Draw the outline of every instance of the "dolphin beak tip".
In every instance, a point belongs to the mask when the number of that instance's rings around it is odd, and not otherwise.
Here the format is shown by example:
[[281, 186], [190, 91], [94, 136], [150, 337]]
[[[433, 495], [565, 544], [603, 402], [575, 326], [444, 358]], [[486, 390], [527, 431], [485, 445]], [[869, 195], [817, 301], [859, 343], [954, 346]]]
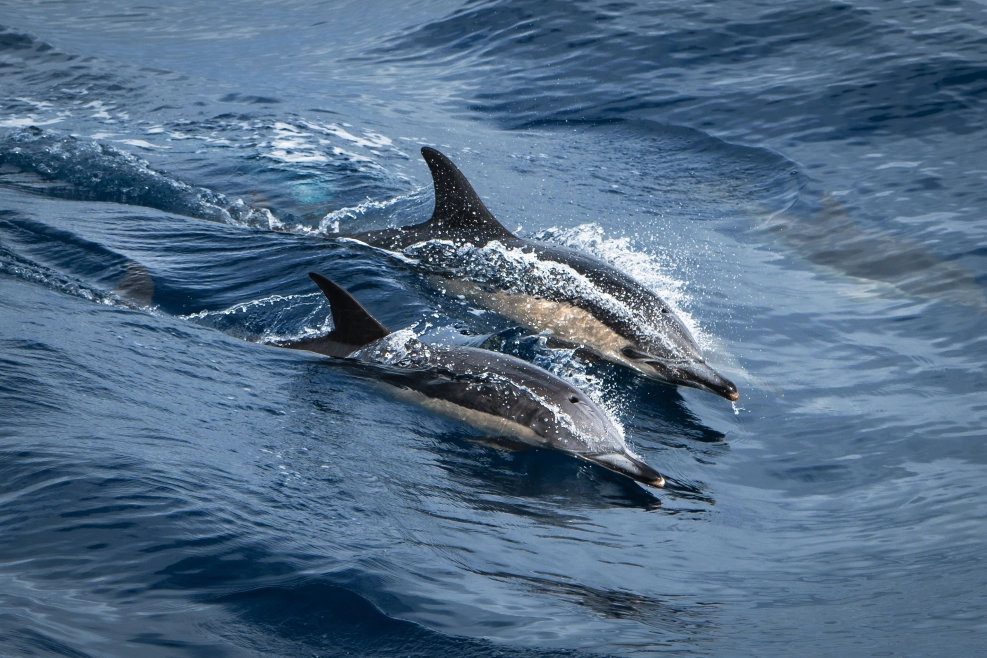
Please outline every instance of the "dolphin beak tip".
[[738, 400], [739, 400], [739, 392], [735, 391], [732, 391], [726, 396], [728, 400], [734, 402]]

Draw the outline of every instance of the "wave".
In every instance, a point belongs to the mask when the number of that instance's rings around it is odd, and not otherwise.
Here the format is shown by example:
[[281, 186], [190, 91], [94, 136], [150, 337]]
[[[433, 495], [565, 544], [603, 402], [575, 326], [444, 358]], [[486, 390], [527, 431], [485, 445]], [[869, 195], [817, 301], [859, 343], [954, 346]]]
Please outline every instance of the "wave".
[[202, 325], [212, 327], [233, 336], [254, 342], [273, 343], [284, 341], [293, 341], [326, 334], [332, 329], [331, 315], [321, 292], [301, 295], [275, 295], [238, 304], [230, 308], [216, 311], [206, 310], [180, 317]]
[[[511, 125], [547, 118], [602, 119], [633, 116], [745, 133], [749, 139], [796, 135], [803, 140], [843, 139], [847, 132], [872, 133], [883, 129], [919, 135], [945, 129], [962, 135], [979, 130], [985, 106], [987, 67], [976, 31], [948, 22], [939, 30], [903, 29], [897, 21], [884, 21], [888, 14], [835, 1], [740, 11], [733, 3], [696, 6], [690, 4], [572, 3], [555, 0], [534, 5], [517, 0], [496, 0], [471, 4], [448, 15], [386, 38], [371, 55], [389, 64], [436, 69], [444, 80], [458, 82], [457, 100], [474, 111]], [[821, 48], [837, 55], [842, 75], [839, 84], [820, 84], [834, 65], [832, 58], [816, 56]], [[949, 117], [949, 121], [927, 121], [932, 116]]]
[[275, 221], [269, 211], [249, 207], [240, 199], [229, 199], [225, 195], [176, 180], [152, 169], [147, 162], [111, 146], [90, 140], [80, 139], [35, 127], [9, 133], [0, 140], [0, 183], [54, 197], [84, 201], [101, 201], [143, 206], [201, 219], [246, 225], [265, 224], [272, 226]]
[[102, 305], [123, 307], [135, 309], [142, 307], [120, 295], [91, 286], [80, 279], [63, 274], [19, 255], [0, 244], [0, 273], [43, 286], [50, 289]]

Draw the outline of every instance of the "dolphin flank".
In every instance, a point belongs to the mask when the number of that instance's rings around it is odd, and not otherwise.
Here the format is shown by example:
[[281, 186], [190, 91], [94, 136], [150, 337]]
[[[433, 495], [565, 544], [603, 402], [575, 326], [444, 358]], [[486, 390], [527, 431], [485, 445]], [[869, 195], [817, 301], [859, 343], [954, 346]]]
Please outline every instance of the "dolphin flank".
[[281, 347], [306, 350], [333, 357], [351, 358], [375, 366], [375, 378], [392, 388], [398, 397], [411, 400], [429, 409], [464, 422], [490, 435], [509, 437], [531, 446], [554, 449], [601, 466], [652, 487], [664, 487], [664, 477], [627, 449], [621, 432], [600, 407], [584, 394], [564, 380], [536, 366], [511, 356], [478, 348], [422, 344], [408, 329], [392, 333], [372, 316], [345, 290], [330, 280], [312, 272], [311, 277], [324, 293], [330, 304], [334, 328], [328, 335], [277, 344]]
[[610, 362], [628, 367], [647, 377], [667, 383], [702, 389], [735, 401], [739, 396], [736, 386], [705, 363], [704, 355], [684, 323], [658, 295], [623, 272], [581, 252], [515, 237], [492, 216], [463, 174], [439, 151], [424, 146], [421, 151], [432, 173], [436, 204], [430, 220], [413, 226], [344, 235], [385, 250], [400, 251], [414, 259], [435, 285], [449, 294], [462, 296], [534, 331], [548, 333], [568, 344], [581, 347]]

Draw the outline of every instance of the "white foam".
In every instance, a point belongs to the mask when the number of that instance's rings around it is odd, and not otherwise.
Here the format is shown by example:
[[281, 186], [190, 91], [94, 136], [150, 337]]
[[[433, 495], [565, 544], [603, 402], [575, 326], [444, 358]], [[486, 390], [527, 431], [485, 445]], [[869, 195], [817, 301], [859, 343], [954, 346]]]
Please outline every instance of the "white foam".
[[418, 358], [427, 358], [431, 355], [428, 346], [419, 341], [419, 337], [414, 326], [393, 332], [356, 352], [353, 357], [383, 365], [396, 366], [405, 366], [410, 365], [409, 361]]
[[373, 159], [348, 151], [335, 145], [332, 149], [333, 154], [338, 156], [347, 158], [353, 161], [367, 163], [379, 167]]
[[53, 103], [46, 101], [39, 101], [25, 97], [14, 97], [14, 100], [19, 101], [23, 103], [31, 105], [40, 110], [45, 110], [49, 109], [53, 107]]
[[32, 126], [39, 126], [50, 125], [61, 122], [64, 119], [60, 117], [48, 119], [39, 119], [33, 113], [23, 117], [0, 118], [0, 128], [20, 128]]
[[369, 131], [363, 131], [364, 137], [359, 137], [351, 133], [344, 128], [336, 124], [328, 124], [322, 125], [308, 121], [300, 121], [300, 124], [312, 130], [326, 134], [332, 135], [353, 143], [358, 146], [370, 149], [388, 147], [393, 144], [391, 139], [381, 134]]
[[200, 319], [216, 315], [228, 315], [245, 312], [253, 308], [268, 306], [300, 298], [315, 297], [320, 293], [311, 293], [303, 295], [274, 295], [256, 300], [240, 303], [223, 310], [211, 311], [205, 310], [195, 313], [177, 316], [181, 319]]
[[105, 122], [109, 122], [113, 120], [107, 109], [111, 108], [99, 100], [95, 100], [83, 105], [83, 109], [93, 109], [97, 111], [91, 115], [91, 118], [101, 119]]
[[327, 162], [328, 158], [319, 150], [318, 140], [313, 135], [301, 131], [293, 125], [277, 121], [274, 126], [274, 135], [270, 142], [261, 145], [271, 147], [263, 156], [288, 163], [320, 163]]
[[[357, 219], [372, 211], [384, 210], [404, 201], [417, 197], [423, 188], [419, 188], [410, 193], [381, 201], [368, 200], [355, 206], [338, 209], [327, 214], [321, 221], [317, 229], [308, 229], [305, 233], [327, 235], [338, 234], [341, 220]], [[298, 227], [302, 230], [306, 227]]]
[[159, 145], [153, 144], [143, 140], [137, 139], [120, 139], [114, 141], [151, 150], [172, 148], [169, 146]]

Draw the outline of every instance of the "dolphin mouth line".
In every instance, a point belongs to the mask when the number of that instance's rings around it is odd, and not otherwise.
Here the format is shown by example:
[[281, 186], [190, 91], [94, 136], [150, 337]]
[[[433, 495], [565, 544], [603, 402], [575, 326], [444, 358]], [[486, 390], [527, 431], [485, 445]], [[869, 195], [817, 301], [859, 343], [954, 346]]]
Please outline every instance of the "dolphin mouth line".
[[664, 488], [666, 482], [664, 476], [637, 456], [627, 452], [622, 453], [611, 453], [592, 455], [576, 455], [580, 458], [627, 477], [641, 484], [655, 488]]
[[724, 398], [732, 402], [739, 400], [739, 392], [733, 384], [711, 369], [709, 369], [712, 374], [723, 382], [723, 384], [705, 381], [700, 377], [689, 378], [689, 363], [683, 362], [669, 362], [652, 359], [647, 359], [644, 363], [666, 369], [670, 369], [677, 378], [667, 380], [672, 384], [704, 390]]

